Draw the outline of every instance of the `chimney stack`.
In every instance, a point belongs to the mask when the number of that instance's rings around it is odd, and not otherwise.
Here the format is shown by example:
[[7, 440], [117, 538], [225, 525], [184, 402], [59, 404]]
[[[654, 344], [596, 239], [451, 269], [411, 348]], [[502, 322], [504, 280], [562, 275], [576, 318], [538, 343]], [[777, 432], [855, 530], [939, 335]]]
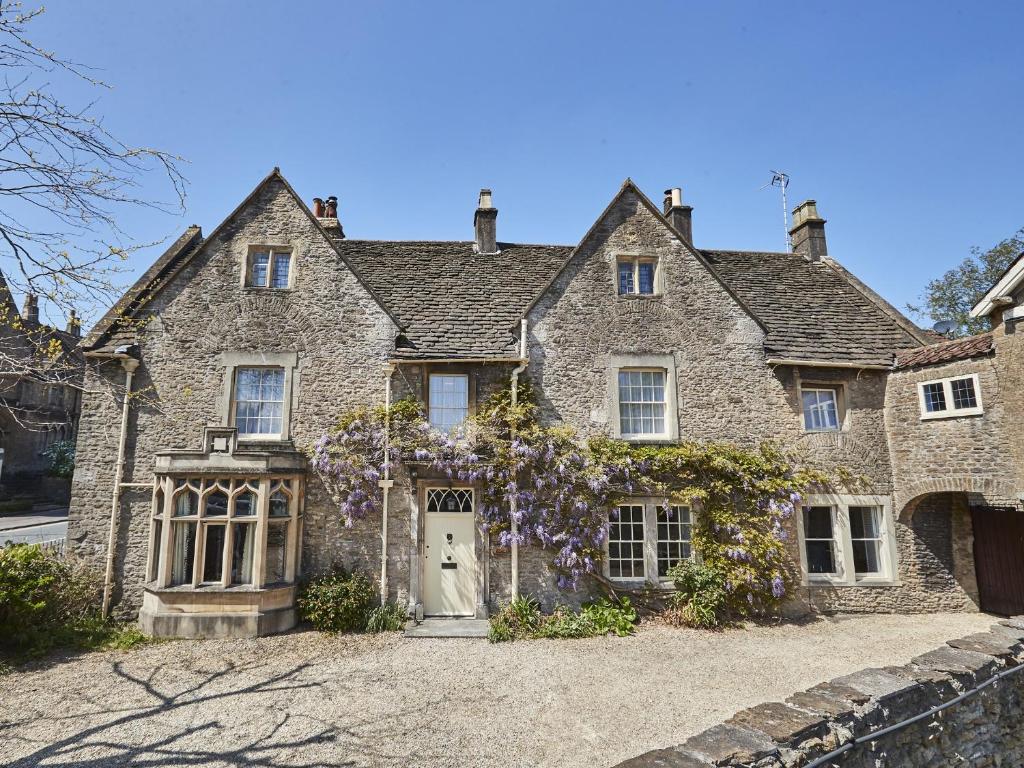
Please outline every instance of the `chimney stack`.
[[26, 294], [22, 314], [23, 321], [34, 324], [38, 324], [39, 320], [38, 297], [34, 294], [30, 293]]
[[490, 189], [480, 189], [478, 207], [474, 216], [475, 238], [475, 249], [477, 253], [486, 254], [493, 254], [498, 253], [496, 234], [496, 224], [497, 212], [492, 203], [492, 193]]
[[828, 255], [825, 234], [825, 220], [820, 217], [814, 200], [806, 200], [798, 205], [793, 211], [793, 222], [790, 233], [793, 252], [803, 255], [808, 261], [817, 262], [823, 257]]
[[329, 196], [325, 200], [318, 197], [313, 199], [313, 212], [319, 223], [327, 232], [329, 236], [335, 239], [344, 239], [345, 235], [342, 227], [338, 218], [338, 198], [335, 196]]
[[71, 308], [69, 318], [67, 324], [66, 331], [71, 335], [77, 337], [81, 337], [81, 321], [77, 316], [75, 310]]
[[682, 188], [672, 188], [665, 191], [664, 206], [664, 215], [671, 225], [682, 234], [688, 243], [693, 244], [692, 229], [692, 207], [682, 203]]

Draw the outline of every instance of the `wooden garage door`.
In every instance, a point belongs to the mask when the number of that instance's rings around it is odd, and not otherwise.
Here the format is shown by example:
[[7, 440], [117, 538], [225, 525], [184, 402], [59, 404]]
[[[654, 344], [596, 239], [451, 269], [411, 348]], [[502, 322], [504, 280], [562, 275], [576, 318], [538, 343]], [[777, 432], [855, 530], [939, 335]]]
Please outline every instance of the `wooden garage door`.
[[974, 537], [974, 553], [982, 611], [1007, 615], [1024, 615], [1024, 512], [1013, 508], [972, 508], [972, 518]]

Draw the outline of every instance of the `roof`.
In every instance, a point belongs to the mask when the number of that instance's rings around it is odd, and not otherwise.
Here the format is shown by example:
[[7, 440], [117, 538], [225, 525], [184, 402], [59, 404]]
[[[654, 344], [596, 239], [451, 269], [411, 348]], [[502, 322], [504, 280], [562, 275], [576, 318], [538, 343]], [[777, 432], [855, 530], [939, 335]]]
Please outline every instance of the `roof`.
[[1024, 252], [1022, 252], [1009, 266], [993, 286], [970, 311], [970, 316], [974, 318], [984, 317], [992, 313], [997, 307], [995, 300], [1016, 290], [1024, 283]]
[[944, 342], [901, 352], [897, 357], [896, 367], [900, 369], [945, 363], [976, 357], [987, 354], [993, 350], [993, 337], [990, 332], [977, 335]]
[[368, 283], [397, 317], [403, 330], [403, 337], [396, 351], [396, 357], [518, 357], [517, 344], [513, 331], [531, 298], [556, 272], [572, 250], [571, 246], [498, 243], [498, 254], [476, 254], [473, 241], [394, 241], [340, 240], [335, 243], [344, 257], [356, 265]]
[[861, 289], [860, 284], [834, 260], [810, 261], [800, 254], [792, 253], [702, 250], [706, 257], [722, 277], [761, 320], [768, 329], [765, 345], [769, 359], [885, 366], [891, 365], [895, 351], [921, 345], [923, 339], [920, 330], [878, 297]]

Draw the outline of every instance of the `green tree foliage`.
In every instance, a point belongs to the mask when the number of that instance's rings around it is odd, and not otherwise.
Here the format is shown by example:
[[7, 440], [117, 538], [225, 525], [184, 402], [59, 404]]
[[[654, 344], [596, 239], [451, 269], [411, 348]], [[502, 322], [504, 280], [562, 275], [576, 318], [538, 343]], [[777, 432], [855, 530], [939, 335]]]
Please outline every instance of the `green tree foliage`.
[[970, 318], [969, 312], [985, 294], [998, 280], [1010, 265], [1024, 250], [1024, 227], [986, 252], [977, 247], [971, 248], [971, 254], [958, 265], [939, 278], [928, 282], [920, 304], [909, 304], [908, 309], [917, 316], [929, 318], [934, 322], [948, 320], [955, 322], [957, 326], [950, 335], [956, 338], [986, 331], [989, 327], [986, 318]]

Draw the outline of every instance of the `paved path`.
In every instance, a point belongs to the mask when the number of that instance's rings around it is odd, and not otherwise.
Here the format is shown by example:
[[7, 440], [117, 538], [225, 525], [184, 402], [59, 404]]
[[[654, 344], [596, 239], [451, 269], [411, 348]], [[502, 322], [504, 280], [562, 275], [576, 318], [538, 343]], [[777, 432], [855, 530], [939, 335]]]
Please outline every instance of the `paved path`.
[[39, 543], [62, 540], [67, 536], [67, 523], [66, 518], [62, 521], [14, 528], [0, 529], [0, 546], [9, 543]]
[[548, 640], [492, 645], [482, 640], [405, 638], [400, 635], [330, 637], [308, 632], [251, 640], [177, 641], [124, 652], [95, 653], [0, 677], [0, 760], [10, 767], [104, 768], [127, 765], [220, 768], [306, 766], [449, 766], [460, 768], [539, 766], [602, 768], [654, 748], [677, 744], [748, 706], [782, 698], [819, 682], [869, 666], [900, 664], [951, 639], [988, 628], [994, 620], [981, 614], [922, 616], [869, 616], [822, 619], [801, 624], [712, 633], [646, 625], [635, 637], [568, 641]]

